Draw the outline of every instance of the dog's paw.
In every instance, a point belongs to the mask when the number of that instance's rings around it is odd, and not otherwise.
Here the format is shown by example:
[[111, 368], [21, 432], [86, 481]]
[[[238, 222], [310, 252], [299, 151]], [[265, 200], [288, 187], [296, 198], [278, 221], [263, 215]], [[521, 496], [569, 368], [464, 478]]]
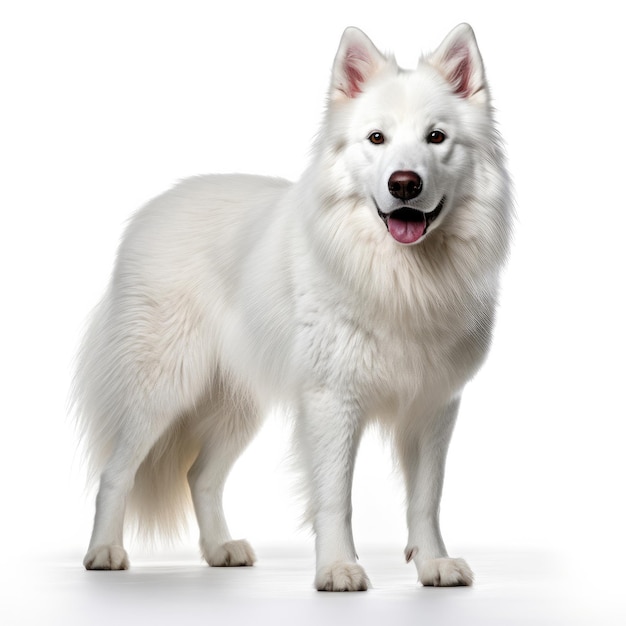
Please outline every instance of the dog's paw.
[[129, 567], [129, 561], [128, 556], [125, 550], [122, 546], [114, 545], [105, 545], [103, 546], [96, 546], [88, 551], [83, 561], [84, 566], [88, 570], [127, 570]]
[[437, 558], [425, 562], [418, 568], [419, 578], [420, 582], [425, 586], [433, 586], [437, 587], [450, 586], [471, 586], [473, 583], [473, 573], [465, 560], [456, 558]]
[[370, 582], [364, 570], [360, 565], [354, 563], [338, 562], [331, 565], [319, 569], [316, 575], [315, 582], [316, 589], [320, 591], [364, 591], [369, 588]]
[[213, 567], [225, 567], [252, 566], [256, 560], [256, 556], [250, 544], [245, 540], [233, 540], [208, 549], [203, 549], [203, 555], [208, 564]]

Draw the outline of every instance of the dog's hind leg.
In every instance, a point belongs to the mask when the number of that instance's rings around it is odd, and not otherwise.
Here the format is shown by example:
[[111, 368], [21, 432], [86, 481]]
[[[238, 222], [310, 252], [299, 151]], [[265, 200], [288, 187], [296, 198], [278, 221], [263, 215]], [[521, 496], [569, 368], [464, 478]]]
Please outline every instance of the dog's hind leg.
[[211, 413], [199, 423], [198, 436], [202, 438], [203, 443], [199, 455], [188, 473], [188, 479], [200, 532], [200, 547], [204, 558], [210, 566], [252, 566], [256, 559], [253, 549], [246, 540], [232, 540], [223, 511], [222, 496], [225, 483], [232, 466], [257, 431], [260, 424], [259, 411], [250, 403], [241, 400], [235, 404], [223, 401], [218, 410], [212, 409]]
[[[159, 272], [151, 269], [140, 279], [143, 260], [139, 249], [132, 255], [129, 247], [131, 264], [126, 268], [127, 259], [120, 256], [120, 269], [86, 336], [77, 373], [77, 399], [79, 419], [83, 429], [93, 470], [101, 475], [93, 533], [84, 564], [87, 569], [124, 569], [128, 567], [128, 558], [122, 545], [124, 520], [127, 503], [138, 504], [138, 520], [149, 513], [160, 497], [153, 492], [160, 487], [144, 480], [155, 468], [149, 467], [136, 479], [138, 470], [153, 448], [176, 422], [192, 411], [202, 399], [214, 376], [213, 365], [206, 355], [211, 353], [211, 335], [204, 316], [205, 310], [185, 283], [176, 286], [163, 279], [162, 284], [155, 279]], [[165, 447], [176, 444], [176, 435], [161, 441]], [[161, 453], [154, 457], [157, 461], [169, 455]], [[186, 464], [191, 459], [185, 458], [179, 461]], [[158, 470], [151, 474], [158, 479]], [[158, 528], [161, 524], [149, 524]]]
[[473, 574], [464, 559], [449, 558], [441, 534], [439, 524], [439, 508], [443, 485], [446, 455], [458, 411], [459, 399], [455, 399], [441, 411], [436, 411], [425, 422], [420, 421], [397, 433], [398, 450], [406, 481], [408, 507], [407, 511], [408, 541], [405, 551], [407, 562], [413, 560], [417, 567], [420, 582], [426, 586], [466, 586], [472, 584]]
[[140, 465], [160, 436], [161, 432], [153, 432], [149, 438], [145, 433], [129, 432], [119, 432], [115, 447], [101, 475], [99, 489], [96, 501], [96, 512], [92, 534], [88, 550], [83, 562], [87, 570], [123, 570], [129, 568], [129, 560], [123, 545], [123, 529], [127, 498], [134, 484], [135, 476]]

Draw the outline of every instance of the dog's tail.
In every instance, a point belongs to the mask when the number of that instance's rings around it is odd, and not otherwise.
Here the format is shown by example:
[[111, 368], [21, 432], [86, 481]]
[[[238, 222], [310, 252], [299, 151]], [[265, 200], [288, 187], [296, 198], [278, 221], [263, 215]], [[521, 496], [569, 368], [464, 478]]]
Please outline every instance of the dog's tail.
[[130, 493], [127, 503], [127, 525], [140, 540], [154, 544], [159, 539], [168, 543], [178, 539], [187, 529], [187, 524], [192, 506], [191, 495], [187, 479], [187, 474], [199, 451], [198, 445], [190, 435], [190, 429], [185, 427], [183, 420], [163, 435], [144, 460], [137, 472], [133, 488]]

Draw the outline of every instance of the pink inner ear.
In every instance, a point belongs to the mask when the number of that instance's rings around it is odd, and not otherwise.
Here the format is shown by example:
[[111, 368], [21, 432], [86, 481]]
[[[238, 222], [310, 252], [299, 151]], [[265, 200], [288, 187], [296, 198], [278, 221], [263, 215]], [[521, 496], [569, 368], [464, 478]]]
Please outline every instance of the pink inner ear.
[[365, 82], [366, 78], [362, 70], [366, 66], [371, 62], [365, 51], [358, 47], [352, 47], [347, 50], [344, 63], [344, 71], [348, 82], [347, 89], [347, 95], [351, 98], [361, 93], [361, 85]]
[[450, 50], [447, 59], [451, 67], [450, 70], [449, 79], [455, 89], [455, 92], [465, 98], [469, 97], [472, 93], [471, 84], [472, 67], [471, 63], [470, 52], [468, 48], [464, 46], [456, 46]]

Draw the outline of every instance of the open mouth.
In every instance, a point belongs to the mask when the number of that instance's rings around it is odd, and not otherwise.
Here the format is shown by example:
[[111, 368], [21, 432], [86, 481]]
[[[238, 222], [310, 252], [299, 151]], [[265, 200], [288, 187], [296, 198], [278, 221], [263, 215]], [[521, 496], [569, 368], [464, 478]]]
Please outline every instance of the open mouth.
[[387, 214], [378, 209], [378, 213], [385, 224], [389, 232], [396, 241], [405, 244], [412, 244], [424, 237], [432, 223], [436, 220], [444, 208], [445, 200], [445, 195], [434, 210], [428, 213], [409, 207], [402, 207]]

